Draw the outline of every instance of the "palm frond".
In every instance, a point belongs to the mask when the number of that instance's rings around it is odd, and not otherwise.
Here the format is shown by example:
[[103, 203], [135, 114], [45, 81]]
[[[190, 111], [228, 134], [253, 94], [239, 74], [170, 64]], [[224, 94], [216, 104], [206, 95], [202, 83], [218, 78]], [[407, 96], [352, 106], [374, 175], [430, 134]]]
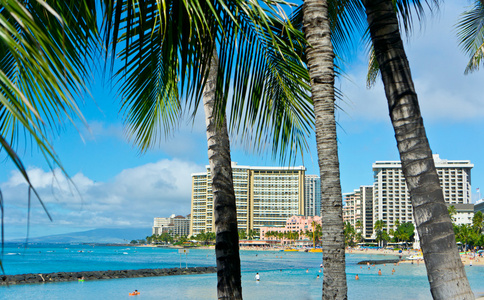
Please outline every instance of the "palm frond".
[[465, 70], [465, 74], [478, 70], [482, 60], [484, 57], [484, 4], [480, 1], [475, 1], [474, 6], [467, 10], [462, 14], [456, 27], [457, 31], [457, 36], [459, 40], [459, 45], [466, 54], [470, 56], [470, 59]]
[[[83, 95], [86, 91], [85, 79], [90, 73], [86, 62], [94, 53], [97, 41], [95, 6], [94, 1], [73, 2], [69, 1], [2, 1], [0, 6], [0, 151], [4, 151], [25, 179], [31, 191], [36, 195], [49, 218], [51, 218], [30, 180], [27, 172], [16, 152], [16, 146], [23, 133], [26, 141], [33, 141], [37, 146], [51, 168], [58, 166], [65, 172], [59, 159], [49, 142], [48, 135], [57, 132], [66, 119], [74, 121], [74, 117], [84, 120], [74, 98]], [[3, 214], [2, 216], [2, 241], [3, 239]]]
[[[395, 10], [399, 19], [401, 25], [400, 28], [403, 27], [406, 34], [408, 35], [412, 32], [414, 24], [418, 24], [421, 26], [425, 18], [426, 8], [431, 13], [438, 10], [441, 2], [441, 0], [393, 0], [394, 2]], [[415, 23], [414, 18], [417, 18], [416, 22]]]
[[[231, 109], [233, 122], [231, 128], [238, 131], [245, 139], [243, 126], [255, 126], [257, 133], [253, 141], [257, 145], [264, 144], [264, 133], [271, 132], [274, 137], [272, 143], [275, 148], [288, 146], [292, 150], [302, 146], [311, 125], [312, 111], [308, 102], [308, 84], [302, 80], [307, 75], [299, 55], [294, 53], [294, 49], [303, 47], [300, 38], [287, 38], [288, 34], [295, 34], [302, 38], [302, 34], [293, 32], [290, 24], [275, 24], [270, 9], [262, 9], [257, 2], [241, 1], [193, 1], [165, 1], [163, 7], [156, 6], [155, 1], [145, 2], [105, 1], [103, 33], [108, 52], [125, 62], [114, 74], [120, 87], [127, 129], [134, 142], [144, 151], [160, 141], [161, 136], [165, 135], [176, 126], [184, 108], [196, 113], [203, 91], [213, 50], [215, 46], [219, 57], [215, 115], [218, 122], [223, 120], [229, 99], [233, 98]], [[279, 34], [271, 32], [279, 27]], [[125, 47], [118, 51], [116, 45]]]

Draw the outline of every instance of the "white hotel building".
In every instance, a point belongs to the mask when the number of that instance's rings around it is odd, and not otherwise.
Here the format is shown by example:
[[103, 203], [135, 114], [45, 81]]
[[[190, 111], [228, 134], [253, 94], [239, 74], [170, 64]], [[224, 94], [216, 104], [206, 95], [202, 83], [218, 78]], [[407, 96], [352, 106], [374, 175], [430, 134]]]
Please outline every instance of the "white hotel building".
[[[378, 161], [373, 164], [374, 179], [373, 192], [373, 223], [379, 220], [383, 220], [386, 224], [388, 229], [394, 228], [395, 221], [398, 219], [400, 223], [407, 222], [414, 222], [413, 215], [413, 211], [402, 170], [400, 161]], [[467, 204], [471, 203], [471, 170], [474, 165], [468, 160], [450, 160], [442, 159], [435, 153], [433, 157], [443, 191], [444, 199], [447, 204]]]

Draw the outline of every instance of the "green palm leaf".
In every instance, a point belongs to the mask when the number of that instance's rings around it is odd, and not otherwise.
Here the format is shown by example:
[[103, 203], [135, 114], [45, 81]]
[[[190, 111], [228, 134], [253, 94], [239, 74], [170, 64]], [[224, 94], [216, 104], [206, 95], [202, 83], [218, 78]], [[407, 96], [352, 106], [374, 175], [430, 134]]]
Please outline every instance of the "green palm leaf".
[[465, 74], [478, 70], [484, 55], [484, 4], [480, 1], [475, 1], [474, 6], [462, 14], [457, 26], [457, 34], [460, 46], [466, 54], [470, 56], [470, 59], [465, 70]]
[[[115, 73], [121, 92], [128, 131], [135, 143], [144, 151], [160, 141], [161, 137], [177, 126], [182, 111], [186, 109], [194, 114], [200, 102], [213, 49], [216, 46], [219, 57], [216, 97], [216, 114], [219, 120], [223, 120], [226, 108], [231, 102], [231, 129], [240, 134], [242, 140], [251, 140], [256, 148], [269, 142], [273, 144], [273, 153], [278, 153], [280, 148], [299, 149], [305, 146], [305, 136], [309, 134], [312, 122], [312, 111], [308, 96], [307, 72], [299, 56], [294, 54], [294, 48], [302, 48], [302, 33], [293, 30], [290, 23], [278, 19], [271, 10], [261, 8], [257, 3], [242, 1], [221, 1], [166, 1], [163, 7], [156, 6], [154, 1], [149, 3], [143, 2], [105, 1], [105, 19], [103, 31], [108, 52], [126, 62]], [[246, 126], [254, 127], [253, 134], [245, 134]], [[273, 139], [264, 139], [269, 131]], [[116, 50], [118, 46], [124, 47], [120, 51]], [[287, 152], [281, 150], [282, 156]]]
[[47, 135], [58, 132], [60, 124], [67, 120], [73, 121], [75, 117], [84, 120], [73, 97], [84, 95], [86, 88], [84, 80], [90, 73], [85, 60], [93, 55], [97, 39], [94, 1], [71, 2], [57, 1], [0, 1], [0, 147], [0, 151], [4, 151], [21, 173], [37, 197], [39, 196], [31, 184], [26, 171], [15, 149], [20, 137], [25, 136], [27, 141], [34, 141], [52, 169], [56, 165], [63, 169], [61, 163], [49, 142]]

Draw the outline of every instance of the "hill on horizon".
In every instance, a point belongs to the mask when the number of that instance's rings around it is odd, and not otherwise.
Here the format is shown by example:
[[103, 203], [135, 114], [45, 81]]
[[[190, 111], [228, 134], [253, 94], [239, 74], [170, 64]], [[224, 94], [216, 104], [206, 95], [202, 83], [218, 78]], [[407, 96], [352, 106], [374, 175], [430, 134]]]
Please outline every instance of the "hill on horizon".
[[[62, 234], [44, 236], [40, 237], [35, 237], [29, 238], [29, 243], [128, 243], [132, 240], [143, 239], [147, 236], [151, 236], [151, 228], [99, 228], [92, 230]], [[25, 242], [25, 239], [13, 239], [12, 240], [8, 240], [5, 242]]]

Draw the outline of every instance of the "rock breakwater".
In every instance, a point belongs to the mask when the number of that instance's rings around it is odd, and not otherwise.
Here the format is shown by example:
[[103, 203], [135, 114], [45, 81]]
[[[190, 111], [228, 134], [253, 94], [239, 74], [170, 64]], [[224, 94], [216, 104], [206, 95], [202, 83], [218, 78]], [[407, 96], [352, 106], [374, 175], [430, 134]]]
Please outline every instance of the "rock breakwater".
[[82, 279], [85, 281], [108, 279], [127, 278], [152, 277], [161, 276], [186, 275], [216, 273], [216, 267], [192, 267], [190, 268], [177, 268], [155, 269], [122, 270], [93, 271], [73, 272], [59, 272], [35, 274], [0, 275], [0, 285], [32, 284], [54, 282], [58, 282], [77, 281]]

